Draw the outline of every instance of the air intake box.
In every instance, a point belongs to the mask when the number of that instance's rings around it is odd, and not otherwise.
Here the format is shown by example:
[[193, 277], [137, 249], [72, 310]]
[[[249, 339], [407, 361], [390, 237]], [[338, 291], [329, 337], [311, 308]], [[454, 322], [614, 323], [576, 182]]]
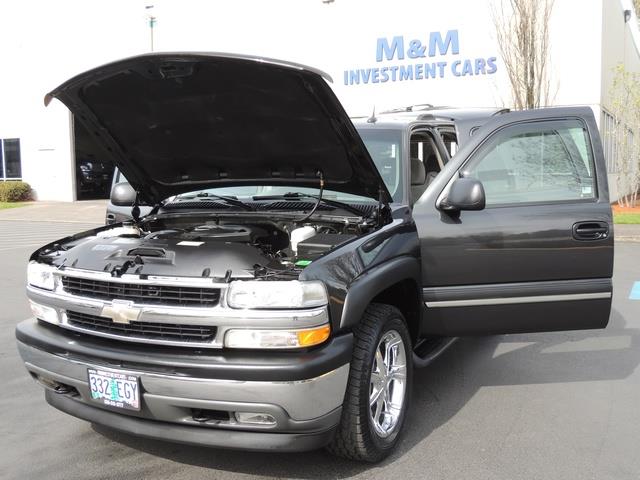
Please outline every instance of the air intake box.
[[356, 235], [350, 234], [319, 234], [302, 241], [297, 244], [297, 259], [315, 260], [329, 251], [341, 245], [350, 241], [356, 237]]

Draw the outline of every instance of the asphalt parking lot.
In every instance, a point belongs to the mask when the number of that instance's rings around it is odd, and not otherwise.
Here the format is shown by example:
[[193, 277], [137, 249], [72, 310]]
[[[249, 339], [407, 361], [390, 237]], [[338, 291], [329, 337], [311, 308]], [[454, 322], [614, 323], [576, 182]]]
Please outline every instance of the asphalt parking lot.
[[321, 451], [305, 454], [260, 454], [206, 449], [145, 440], [100, 428], [60, 413], [44, 403], [42, 390], [29, 378], [18, 357], [13, 333], [15, 324], [29, 316], [24, 290], [26, 259], [36, 246], [87, 227], [91, 224], [20, 220], [17, 211], [13, 220], [0, 220], [0, 385], [0, 479], [184, 479], [280, 477], [289, 478], [350, 478], [515, 479], [640, 479], [640, 300], [628, 299], [633, 283], [640, 280], [640, 243], [620, 242], [616, 245], [613, 311], [607, 330], [485, 337], [462, 339], [429, 368], [417, 370], [407, 431], [396, 453], [380, 465], [370, 466], [339, 460]]

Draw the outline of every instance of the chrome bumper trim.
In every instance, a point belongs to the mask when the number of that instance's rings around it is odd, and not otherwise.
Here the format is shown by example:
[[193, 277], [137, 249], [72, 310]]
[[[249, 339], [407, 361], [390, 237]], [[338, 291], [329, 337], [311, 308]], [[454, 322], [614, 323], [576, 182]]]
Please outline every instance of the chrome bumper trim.
[[[122, 369], [109, 365], [100, 365], [59, 356], [18, 342], [18, 350], [28, 370], [33, 373], [75, 387], [80, 395], [75, 400], [100, 409], [101, 405], [91, 400], [87, 376], [87, 368], [107, 369], [138, 376], [141, 382], [143, 409], [135, 415], [150, 419], [184, 424], [189, 422], [191, 408], [237, 411], [254, 411], [261, 406], [271, 412], [280, 411], [280, 425], [257, 427], [261, 429], [282, 429], [284, 422], [289, 429], [295, 422], [318, 418], [333, 412], [342, 405], [349, 373], [349, 363], [317, 377], [298, 381], [242, 381], [187, 377], [140, 370]], [[215, 425], [220, 428], [244, 428], [239, 424]], [[251, 429], [258, 428], [252, 424]]]
[[570, 301], [611, 298], [611, 292], [596, 292], [592, 293], [529, 296], [491, 298], [469, 299], [453, 300], [431, 301], [425, 302], [425, 305], [430, 308], [461, 307], [501, 305], [531, 303], [540, 303], [566, 301]]

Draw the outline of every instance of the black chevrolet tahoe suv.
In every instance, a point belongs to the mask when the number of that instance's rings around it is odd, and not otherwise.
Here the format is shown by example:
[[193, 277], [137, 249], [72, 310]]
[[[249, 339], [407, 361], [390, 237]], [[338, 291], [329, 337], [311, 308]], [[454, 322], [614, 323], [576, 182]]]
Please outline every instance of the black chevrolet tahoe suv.
[[380, 461], [395, 447], [406, 420], [414, 368], [428, 364], [458, 336], [603, 328], [608, 324], [612, 292], [612, 220], [602, 146], [590, 108], [559, 108], [514, 112], [456, 112], [423, 106], [350, 120], [319, 70], [285, 62], [231, 54], [148, 54], [112, 63], [74, 77], [47, 95], [67, 105], [129, 182], [114, 186], [113, 204], [131, 206], [132, 221], [108, 225], [58, 240], [33, 252], [28, 267], [28, 297], [35, 317], [16, 326], [18, 349], [30, 374], [44, 387], [47, 403], [74, 416], [140, 436], [201, 445], [252, 450], [304, 451], [325, 446], [338, 455], [368, 461]]

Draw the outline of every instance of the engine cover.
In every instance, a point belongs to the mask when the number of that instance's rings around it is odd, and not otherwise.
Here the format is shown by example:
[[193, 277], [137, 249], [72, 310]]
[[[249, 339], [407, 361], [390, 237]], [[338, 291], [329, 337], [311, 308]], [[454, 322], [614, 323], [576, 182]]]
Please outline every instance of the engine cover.
[[[55, 258], [54, 264], [89, 270], [114, 272], [126, 265], [123, 273], [167, 276], [224, 278], [227, 271], [231, 269], [233, 278], [253, 278], [254, 267], [258, 265], [269, 268], [282, 269], [281, 265], [256, 247], [244, 242], [236, 242], [222, 241], [222, 237], [209, 237], [205, 235], [191, 238], [172, 232], [173, 238], [136, 238], [123, 237], [101, 238], [92, 238], [71, 248]], [[227, 233], [238, 238], [246, 233], [236, 231]]]

